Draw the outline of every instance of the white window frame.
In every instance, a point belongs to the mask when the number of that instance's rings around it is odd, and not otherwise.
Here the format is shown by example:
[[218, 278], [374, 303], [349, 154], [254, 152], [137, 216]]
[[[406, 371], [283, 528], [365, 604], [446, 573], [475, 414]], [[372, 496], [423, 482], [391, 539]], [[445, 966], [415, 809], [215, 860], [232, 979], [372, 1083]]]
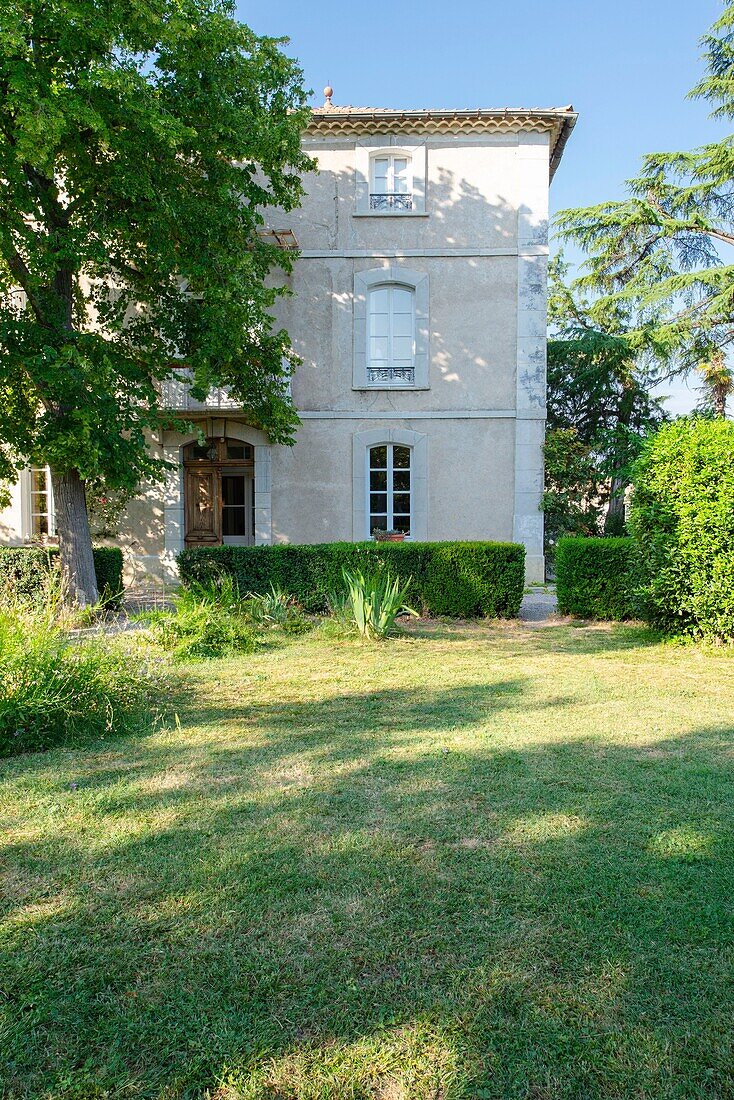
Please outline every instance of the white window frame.
[[373, 538], [371, 519], [372, 515], [371, 500], [371, 473], [378, 468], [372, 467], [371, 452], [379, 447], [385, 447], [387, 452], [386, 459], [386, 530], [394, 530], [394, 495], [393, 476], [395, 471], [394, 464], [394, 447], [401, 447], [409, 452], [410, 460], [408, 468], [409, 480], [409, 487], [407, 491], [410, 500], [409, 517], [409, 530], [406, 535], [406, 539], [413, 540], [413, 475], [414, 455], [412, 446], [393, 441], [390, 442], [373, 444], [367, 448], [365, 470], [366, 481], [365, 492], [366, 514], [365, 521], [368, 538]]
[[[397, 282], [377, 283], [367, 290], [367, 376], [370, 384], [390, 388], [414, 385], [415, 373], [415, 332], [416, 328], [415, 305], [415, 291], [412, 286]], [[394, 292], [399, 290], [409, 294], [411, 303], [410, 318], [410, 329], [411, 353], [409, 366], [396, 361], [394, 353], [394, 329], [395, 325]], [[370, 330], [373, 313], [372, 303], [376, 294], [382, 290], [388, 293], [388, 308], [387, 312], [388, 324], [387, 342], [388, 352], [386, 361], [372, 360], [372, 334]], [[392, 371], [409, 372], [409, 377], [391, 379], [384, 375]], [[384, 376], [376, 381], [373, 376], [374, 372], [382, 372]]]
[[425, 541], [428, 537], [428, 442], [425, 434], [398, 427], [382, 427], [355, 433], [353, 439], [353, 541], [371, 540], [369, 500], [369, 480], [370, 450], [375, 446], [392, 444], [409, 447], [411, 451], [411, 541]]
[[[396, 265], [356, 272], [354, 279], [353, 390], [375, 390], [426, 389], [430, 388], [429, 371], [429, 283], [427, 274]], [[386, 383], [382, 380], [372, 381], [370, 377], [370, 361], [368, 299], [371, 290], [392, 285], [412, 289], [414, 295], [413, 344], [413, 381], [402, 380]]]
[[[383, 136], [358, 139], [355, 148], [355, 216], [384, 217], [426, 217], [426, 166], [427, 148], [425, 139], [420, 140]], [[371, 209], [370, 196], [372, 190], [374, 161], [382, 156], [390, 158], [401, 157], [409, 161], [410, 190], [412, 200], [410, 209], [390, 206], [385, 209]]]
[[[23, 538], [25, 542], [31, 542], [40, 539], [52, 539], [56, 537], [56, 525], [55, 508], [50, 469], [48, 466], [35, 466], [21, 471], [21, 501]], [[46, 493], [46, 511], [42, 512], [37, 510], [34, 505], [35, 492], [33, 488], [33, 474], [38, 471], [45, 473]], [[37, 535], [34, 530], [34, 519], [38, 516], [46, 516], [48, 520], [48, 531], [46, 535]]]
[[[385, 213], [404, 212], [412, 210], [413, 196], [412, 156], [405, 152], [385, 152], [379, 151], [370, 155], [370, 210]], [[384, 190], [378, 191], [376, 169], [379, 161], [387, 161]], [[406, 164], [404, 173], [396, 173], [395, 163], [399, 160]], [[405, 189], [400, 189], [395, 185], [402, 180]]]

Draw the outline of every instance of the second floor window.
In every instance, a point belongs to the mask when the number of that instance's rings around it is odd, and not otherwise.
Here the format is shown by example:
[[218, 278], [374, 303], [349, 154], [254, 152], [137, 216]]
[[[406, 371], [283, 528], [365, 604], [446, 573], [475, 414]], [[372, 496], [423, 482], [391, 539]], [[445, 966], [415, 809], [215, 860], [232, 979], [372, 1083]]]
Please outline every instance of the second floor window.
[[370, 209], [379, 211], [412, 210], [412, 188], [413, 184], [410, 158], [405, 155], [376, 155], [371, 160]]
[[376, 286], [368, 294], [368, 335], [367, 374], [369, 383], [387, 385], [412, 385], [414, 381], [414, 354], [415, 298], [411, 288], [396, 284]]

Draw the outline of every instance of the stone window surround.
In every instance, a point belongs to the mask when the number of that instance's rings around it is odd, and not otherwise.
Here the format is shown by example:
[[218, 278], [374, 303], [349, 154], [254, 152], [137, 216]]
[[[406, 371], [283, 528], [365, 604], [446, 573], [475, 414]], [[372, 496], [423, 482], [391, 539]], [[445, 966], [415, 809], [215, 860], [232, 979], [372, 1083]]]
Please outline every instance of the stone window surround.
[[353, 434], [353, 525], [352, 536], [354, 541], [363, 541], [370, 538], [368, 505], [369, 453], [370, 448], [382, 444], [395, 444], [411, 447], [412, 499], [411, 540], [424, 541], [428, 539], [428, 448], [427, 435], [407, 429], [385, 427], [358, 432]]
[[[426, 217], [426, 167], [427, 147], [425, 139], [412, 139], [399, 136], [390, 137], [382, 136], [358, 139], [355, 148], [355, 197], [354, 216], [365, 217]], [[387, 155], [397, 155], [404, 154], [411, 160], [413, 206], [411, 210], [371, 210], [369, 198], [371, 182], [371, 159], [380, 153]]]
[[[223, 418], [212, 418], [200, 425], [205, 434], [215, 437], [222, 435], [252, 445], [254, 449], [255, 500], [255, 545], [269, 545], [272, 541], [271, 478], [271, 457], [272, 449], [264, 432], [227, 417]], [[164, 553], [163, 558], [167, 571], [175, 576], [175, 557], [185, 546], [185, 524], [183, 448], [198, 438], [197, 432], [186, 433], [166, 432], [163, 439], [163, 458], [172, 465], [165, 471], [164, 494]]]
[[[429, 278], [427, 274], [396, 265], [354, 272], [353, 336], [353, 390], [421, 390], [430, 388], [429, 373]], [[414, 291], [415, 317], [414, 381], [410, 384], [386, 386], [368, 381], [368, 355], [367, 300], [370, 289], [378, 285], [405, 285]]]

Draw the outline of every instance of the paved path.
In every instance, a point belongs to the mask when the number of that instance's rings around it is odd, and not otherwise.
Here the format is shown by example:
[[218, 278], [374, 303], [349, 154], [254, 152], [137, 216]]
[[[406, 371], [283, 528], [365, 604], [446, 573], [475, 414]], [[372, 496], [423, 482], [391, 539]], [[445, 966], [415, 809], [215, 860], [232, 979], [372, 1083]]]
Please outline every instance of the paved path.
[[557, 603], [555, 589], [549, 586], [532, 590], [524, 595], [519, 615], [521, 621], [529, 623], [541, 623], [550, 621], [557, 615]]

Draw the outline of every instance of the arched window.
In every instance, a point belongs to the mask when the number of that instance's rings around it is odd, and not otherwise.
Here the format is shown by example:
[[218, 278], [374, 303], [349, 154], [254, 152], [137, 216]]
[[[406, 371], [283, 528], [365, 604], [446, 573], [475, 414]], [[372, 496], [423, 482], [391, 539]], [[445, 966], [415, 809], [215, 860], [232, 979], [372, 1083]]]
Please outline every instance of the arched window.
[[413, 206], [411, 157], [404, 152], [394, 153], [378, 153], [371, 158], [370, 171], [370, 209], [382, 211], [401, 210], [411, 210]]
[[412, 447], [391, 443], [385, 443], [369, 447], [367, 451], [368, 461], [367, 466], [368, 536], [373, 534], [376, 530], [401, 532], [409, 536], [412, 530]]
[[398, 284], [387, 284], [373, 287], [368, 294], [368, 383], [388, 385], [412, 385], [414, 381], [415, 329], [415, 295], [412, 288]]

